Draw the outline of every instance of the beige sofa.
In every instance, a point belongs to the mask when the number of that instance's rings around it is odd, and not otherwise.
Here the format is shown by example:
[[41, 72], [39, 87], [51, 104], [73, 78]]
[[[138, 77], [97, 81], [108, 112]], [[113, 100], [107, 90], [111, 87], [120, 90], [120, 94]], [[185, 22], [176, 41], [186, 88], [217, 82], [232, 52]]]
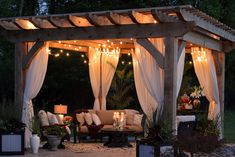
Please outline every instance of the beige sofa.
[[[101, 132], [99, 131], [103, 128], [113, 128], [113, 121], [114, 123], [113, 116], [114, 112], [123, 112], [126, 116], [126, 123], [124, 127], [130, 129], [135, 130], [134, 137], [135, 135], [135, 137], [143, 134], [143, 129], [141, 125], [141, 116], [143, 116], [139, 114], [138, 111], [132, 110], [105, 110], [101, 111], [95, 110], [78, 110], [74, 112], [74, 123], [78, 125], [74, 125], [77, 126], [74, 130], [77, 133], [74, 133], [74, 137], [75, 141], [76, 144], [76, 139], [78, 135], [79, 143], [80, 141], [82, 136], [86, 135], [93, 136], [94, 139], [101, 138], [101, 140], [103, 136]], [[82, 112], [85, 112], [94, 113], [98, 116], [101, 122], [101, 125], [97, 126], [95, 124], [89, 125], [85, 124], [83, 125], [79, 125], [79, 124], [76, 117], [76, 115]]]

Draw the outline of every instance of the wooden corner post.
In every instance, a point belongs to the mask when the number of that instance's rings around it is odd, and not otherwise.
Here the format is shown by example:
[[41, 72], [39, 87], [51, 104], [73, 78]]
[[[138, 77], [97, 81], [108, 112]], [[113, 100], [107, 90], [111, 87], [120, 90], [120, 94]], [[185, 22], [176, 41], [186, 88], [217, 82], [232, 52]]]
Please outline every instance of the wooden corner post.
[[163, 115], [164, 121], [165, 121], [170, 125], [173, 130], [175, 130], [176, 116], [176, 104], [177, 104], [176, 100], [176, 96], [177, 72], [177, 63], [178, 43], [178, 39], [175, 37], [169, 36], [165, 38], [165, 50], [164, 69], [164, 106]]
[[27, 52], [27, 46], [26, 42], [18, 42], [20, 43], [15, 43], [15, 97], [14, 102], [15, 100], [15, 106], [18, 112], [18, 114], [17, 116], [19, 120], [21, 120], [23, 104], [23, 96], [24, 80], [23, 63], [23, 58], [24, 56]]

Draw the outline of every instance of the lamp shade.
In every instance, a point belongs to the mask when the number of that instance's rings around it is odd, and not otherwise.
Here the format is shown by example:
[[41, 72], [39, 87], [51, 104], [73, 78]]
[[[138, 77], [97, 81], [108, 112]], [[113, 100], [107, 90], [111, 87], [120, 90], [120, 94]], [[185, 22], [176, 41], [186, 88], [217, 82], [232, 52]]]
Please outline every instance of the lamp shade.
[[59, 105], [54, 105], [54, 113], [61, 114], [67, 114], [67, 105], [63, 105], [61, 104]]

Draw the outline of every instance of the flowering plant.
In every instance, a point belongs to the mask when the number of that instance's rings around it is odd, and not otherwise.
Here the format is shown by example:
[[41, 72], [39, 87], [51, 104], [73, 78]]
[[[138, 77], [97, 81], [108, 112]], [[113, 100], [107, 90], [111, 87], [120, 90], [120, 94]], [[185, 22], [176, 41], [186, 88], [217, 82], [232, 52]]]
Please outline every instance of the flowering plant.
[[65, 116], [63, 119], [64, 124], [67, 124], [68, 125], [72, 123], [73, 117], [71, 116]]
[[192, 89], [193, 91], [190, 95], [191, 98], [197, 98], [197, 99], [203, 96], [205, 96], [204, 91], [203, 93], [203, 88], [200, 86], [194, 86]]
[[199, 86], [195, 86], [191, 88], [190, 89], [191, 93], [185, 94], [184, 95], [180, 97], [180, 101], [179, 110], [188, 109], [193, 109], [191, 108], [198, 109], [201, 102], [200, 102], [199, 98], [205, 96], [204, 91], [203, 93], [203, 88]]

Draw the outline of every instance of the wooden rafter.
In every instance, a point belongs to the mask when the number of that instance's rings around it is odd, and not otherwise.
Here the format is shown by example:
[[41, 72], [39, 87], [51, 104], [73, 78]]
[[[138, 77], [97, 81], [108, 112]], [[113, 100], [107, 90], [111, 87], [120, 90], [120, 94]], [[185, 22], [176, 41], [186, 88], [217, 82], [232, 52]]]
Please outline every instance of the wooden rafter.
[[184, 40], [191, 43], [204, 47], [206, 47], [210, 49], [218, 51], [223, 52], [223, 45], [221, 41], [210, 38], [204, 35], [199, 34], [195, 32], [189, 32], [185, 34], [182, 38], [182, 40]]
[[156, 24], [134, 25], [123, 25], [118, 27], [114, 26], [91, 27], [84, 27], [79, 29], [72, 27], [73, 28], [50, 29], [40, 30], [14, 31], [6, 32], [8, 31], [2, 32], [5, 36], [5, 37], [12, 41], [32, 41], [39, 40], [43, 41], [62, 40], [82, 40], [105, 39], [128, 38], [144, 38], [159, 37], [163, 37], [167, 35], [177, 36], [181, 36], [190, 31], [194, 28], [195, 24], [194, 22], [187, 22], [185, 23], [179, 22], [175, 23], [168, 23]]
[[45, 44], [45, 42], [39, 41], [37, 41], [29, 51], [28, 53], [23, 60], [23, 69], [27, 69], [33, 59], [37, 54], [43, 47]]
[[136, 42], [139, 44], [149, 52], [155, 59], [160, 68], [164, 69], [164, 57], [156, 48], [147, 38], [142, 38], [144, 39], [136, 39]]

